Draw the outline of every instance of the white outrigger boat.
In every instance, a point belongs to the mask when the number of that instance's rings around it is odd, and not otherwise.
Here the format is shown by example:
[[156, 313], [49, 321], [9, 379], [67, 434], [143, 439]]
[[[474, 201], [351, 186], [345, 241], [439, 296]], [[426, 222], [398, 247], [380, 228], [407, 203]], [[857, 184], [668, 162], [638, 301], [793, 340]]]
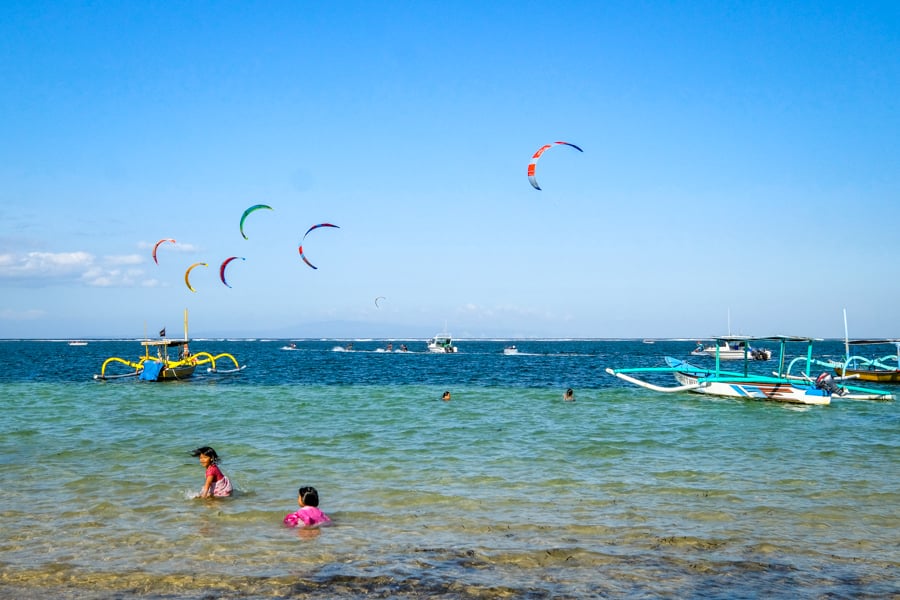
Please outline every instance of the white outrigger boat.
[[[748, 366], [753, 362], [749, 355], [749, 345], [745, 345], [743, 371], [723, 371], [718, 356], [713, 368], [699, 367], [671, 357], [665, 357], [668, 367], [647, 367], [618, 369], [606, 368], [607, 373], [632, 384], [662, 393], [690, 392], [724, 397], [751, 398], [796, 404], [827, 405], [834, 398], [860, 400], [893, 400], [894, 396], [890, 392], [847, 385], [845, 378], [834, 378], [827, 372], [813, 378], [811, 368], [815, 363], [812, 352], [813, 342], [822, 341], [815, 338], [788, 336], [771, 336], [756, 338], [743, 338], [747, 340], [779, 342], [780, 346], [778, 370], [771, 375], [751, 373]], [[806, 343], [806, 356], [798, 356], [785, 367], [785, 351], [787, 344], [792, 342]], [[635, 375], [667, 374], [673, 375], [678, 385], [672, 386], [657, 385]], [[800, 365], [800, 374], [790, 374], [794, 365]]]
[[[206, 369], [208, 373], [236, 373], [245, 369], [247, 365], [239, 365], [238, 361], [230, 354], [222, 353], [215, 356], [207, 352], [191, 353], [189, 348], [188, 329], [188, 314], [186, 309], [184, 315], [184, 339], [164, 339], [164, 329], [159, 340], [147, 340], [141, 341], [145, 354], [134, 361], [117, 357], [110, 357], [104, 361], [100, 373], [93, 376], [97, 380], [108, 380], [133, 377], [148, 381], [176, 381], [191, 377], [198, 366], [209, 365]], [[112, 364], [122, 364], [130, 370], [117, 374], [108, 374], [107, 369]], [[227, 358], [235, 367], [230, 369], [217, 368], [217, 362]], [[170, 355], [169, 350], [175, 350], [174, 355]]]
[[449, 333], [441, 333], [428, 340], [427, 345], [427, 351], [434, 353], [456, 353], [459, 349], [453, 345], [452, 338]]

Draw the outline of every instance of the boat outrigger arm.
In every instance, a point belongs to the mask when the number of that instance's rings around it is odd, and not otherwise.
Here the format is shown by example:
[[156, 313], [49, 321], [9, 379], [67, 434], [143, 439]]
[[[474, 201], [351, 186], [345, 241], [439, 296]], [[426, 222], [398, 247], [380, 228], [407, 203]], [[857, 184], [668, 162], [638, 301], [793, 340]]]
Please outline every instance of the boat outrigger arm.
[[[841, 361], [832, 360], [826, 361], [815, 361], [820, 365], [826, 367], [853, 370], [869, 370], [896, 371], [900, 370], [900, 339], [860, 339], [860, 340], [846, 340], [847, 356]], [[869, 358], [859, 355], [850, 355], [850, 346], [866, 346], [879, 344], [892, 345], [896, 346], [896, 352], [879, 358]]]
[[[607, 373], [632, 384], [654, 391], [664, 393], [677, 393], [693, 390], [710, 385], [706, 382], [699, 382], [695, 384], [676, 386], [660, 386], [632, 377], [627, 374], [629, 371], [646, 373], [652, 369], [647, 368], [631, 369], [621, 369], [615, 370], [611, 368], [605, 368]], [[668, 368], [659, 368], [658, 370], [662, 372], [673, 372]]]

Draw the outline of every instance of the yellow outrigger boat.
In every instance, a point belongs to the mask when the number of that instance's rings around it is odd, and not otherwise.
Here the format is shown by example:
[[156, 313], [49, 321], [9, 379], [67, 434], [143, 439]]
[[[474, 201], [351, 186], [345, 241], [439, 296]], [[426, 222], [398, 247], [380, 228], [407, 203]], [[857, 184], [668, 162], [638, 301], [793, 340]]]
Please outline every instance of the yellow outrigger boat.
[[[166, 339], [162, 337], [158, 340], [145, 340], [140, 343], [144, 348], [144, 355], [135, 361], [114, 357], [107, 358], [103, 363], [100, 374], [94, 374], [94, 380], [108, 380], [129, 377], [138, 377], [143, 380], [152, 381], [170, 381], [181, 380], [191, 377], [197, 368], [207, 364], [208, 373], [235, 373], [244, 369], [247, 365], [239, 365], [238, 361], [228, 352], [215, 355], [205, 352], [191, 353], [189, 346], [187, 319], [187, 310], [184, 312], [184, 339]], [[134, 370], [121, 374], [106, 374], [107, 368], [114, 363], [120, 363]], [[219, 369], [216, 362], [224, 360], [230, 361], [235, 368]], [[170, 356], [170, 350], [174, 350], [173, 356]]]

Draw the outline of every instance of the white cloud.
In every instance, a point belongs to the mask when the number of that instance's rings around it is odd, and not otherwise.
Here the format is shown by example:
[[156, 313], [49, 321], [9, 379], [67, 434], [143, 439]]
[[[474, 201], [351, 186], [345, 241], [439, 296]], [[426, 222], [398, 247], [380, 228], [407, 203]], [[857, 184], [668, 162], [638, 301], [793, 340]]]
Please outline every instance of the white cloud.
[[142, 284], [144, 269], [128, 266], [141, 264], [144, 260], [138, 254], [105, 256], [99, 261], [91, 254], [83, 251], [54, 253], [48, 252], [32, 252], [16, 254], [0, 254], [0, 279], [8, 279], [36, 285], [42, 285], [80, 281], [84, 284], [93, 287], [130, 287]]
[[46, 315], [45, 311], [36, 309], [19, 310], [7, 309], [0, 309], [0, 319], [4, 320], [17, 321], [32, 320], [41, 318]]
[[8, 254], [0, 255], [0, 277], [29, 279], [30, 278], [57, 278], [69, 276], [76, 276], [95, 261], [93, 255], [81, 251], [75, 252], [52, 253], [46, 252], [31, 252], [23, 254]]
[[141, 255], [135, 254], [131, 254], [127, 255], [109, 256], [104, 257], [104, 263], [111, 265], [130, 265], [141, 264], [145, 259]]

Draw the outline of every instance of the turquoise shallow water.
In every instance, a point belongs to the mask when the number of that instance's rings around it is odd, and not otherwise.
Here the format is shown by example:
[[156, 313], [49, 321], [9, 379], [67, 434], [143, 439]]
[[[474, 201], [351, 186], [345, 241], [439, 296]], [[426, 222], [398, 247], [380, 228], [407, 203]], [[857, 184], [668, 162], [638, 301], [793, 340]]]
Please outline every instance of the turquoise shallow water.
[[[792, 407], [756, 401], [718, 400], [692, 395], [663, 395], [629, 387], [603, 372], [604, 367], [656, 364], [664, 354], [688, 356], [692, 342], [518, 341], [520, 356], [503, 356], [504, 342], [460, 341], [458, 355], [426, 355], [422, 341], [407, 341], [411, 354], [378, 352], [384, 341], [354, 341], [354, 352], [335, 351], [344, 341], [299, 341], [297, 350], [280, 350], [288, 341], [209, 341], [196, 341], [194, 351], [230, 352], [249, 367], [238, 376], [198, 376], [189, 381], [164, 384], [90, 380], [108, 355], [135, 356], [136, 342], [94, 341], [81, 348], [58, 342], [0, 341], [0, 598], [167, 598], [441, 597], [452, 598], [699, 597], [888, 597], [900, 593], [900, 419], [896, 403], [835, 402], [827, 407]], [[217, 448], [238, 491], [230, 500], [196, 500], [204, 472], [188, 451], [206, 443]], [[298, 486], [315, 485], [335, 526], [313, 532], [285, 529], [280, 519], [295, 509]], [[825, 342], [822, 353], [840, 355], [840, 343]], [[576, 403], [561, 402], [565, 387], [576, 389]], [[454, 394], [449, 404], [438, 400], [445, 388]]]

